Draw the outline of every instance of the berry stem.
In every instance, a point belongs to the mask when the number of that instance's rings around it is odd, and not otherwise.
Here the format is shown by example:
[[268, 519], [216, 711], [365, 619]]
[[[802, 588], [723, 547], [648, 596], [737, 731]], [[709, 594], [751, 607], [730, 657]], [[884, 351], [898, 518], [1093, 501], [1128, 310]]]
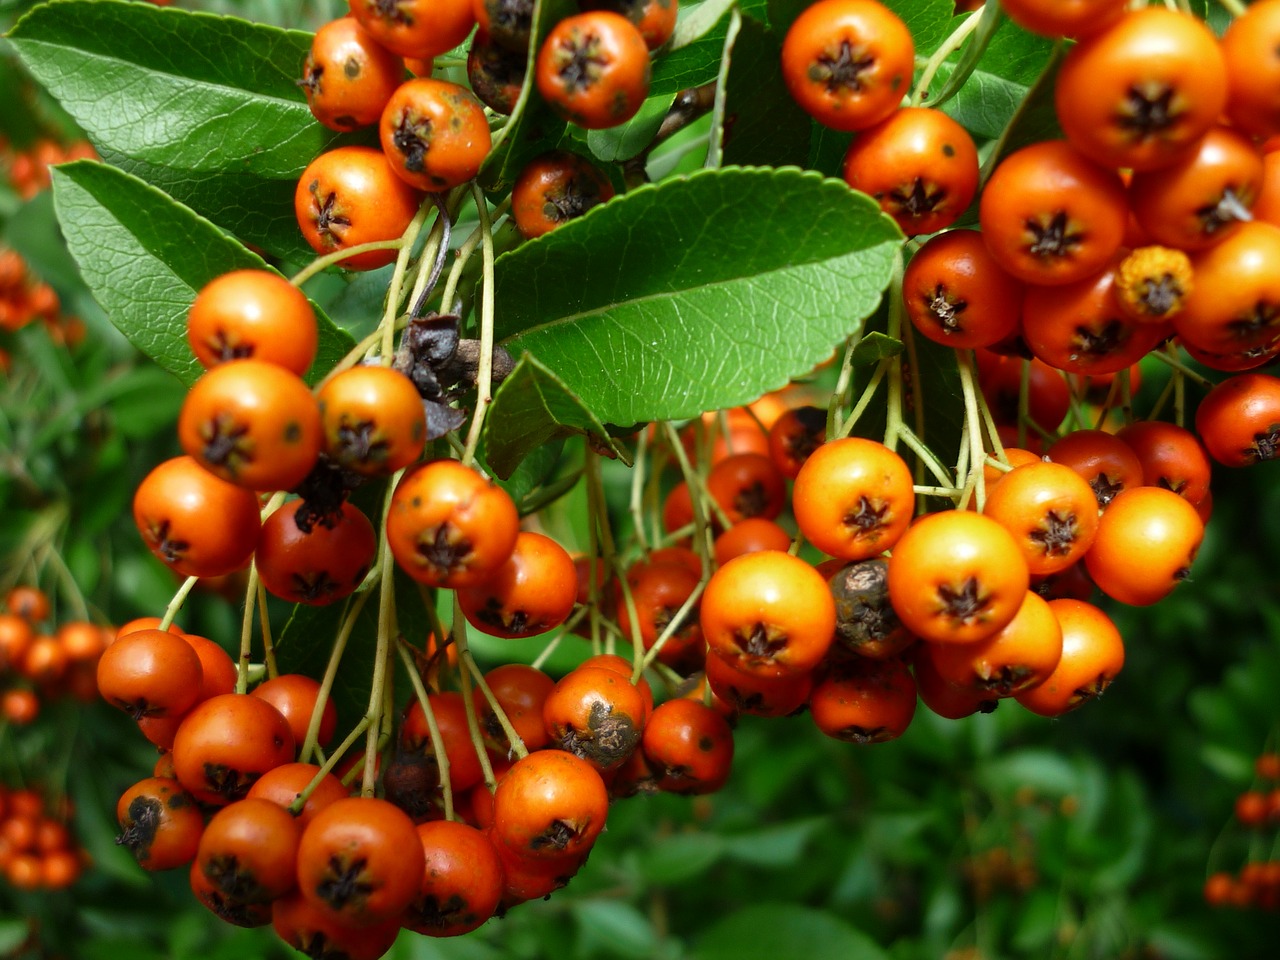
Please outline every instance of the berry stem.
[[[1230, 13], [1233, 18], [1237, 18], [1243, 15], [1247, 9], [1247, 5], [1240, 0], [1219, 0], [1220, 5]], [[1180, 0], [1180, 7], [1184, 8], [1184, 11], [1190, 13], [1186, 0]]]
[[424, 200], [403, 234], [385, 299], [384, 313], [378, 327], [380, 334], [380, 359], [382, 364], [389, 366], [394, 358], [394, 336], [397, 316], [402, 299], [404, 279], [406, 274], [408, 261], [429, 211], [434, 209], [434, 204]]
[[[523, 740], [513, 726], [501, 705], [491, 690], [469, 650], [462, 658], [465, 662], [467, 669], [481, 693], [491, 708], [509, 743], [511, 752], [521, 759], [527, 756], [529, 752]], [[481, 751], [481, 762], [486, 774], [486, 783], [492, 791], [496, 786], [487, 752]]]
[[[651, 548], [645, 530], [643, 496], [646, 486], [647, 475], [646, 466], [646, 458], [649, 452], [649, 430], [643, 429], [639, 432], [632, 471], [629, 504], [629, 510], [632, 518], [636, 542], [642, 552], [647, 555]], [[594, 578], [594, 564], [592, 564], [592, 602], [596, 596]]]
[[192, 576], [185, 579], [167, 606], [158, 626], [161, 631], [168, 630], [192, 589], [198, 581], [198, 577]]
[[[589, 547], [592, 557], [600, 556], [605, 564], [605, 580], [611, 572], [616, 572], [625, 602], [631, 604], [628, 608], [631, 619], [633, 644], [639, 644], [638, 624], [635, 618], [634, 604], [625, 575], [618, 565], [616, 545], [607, 509], [599, 455], [587, 448], [584, 461], [589, 520], [588, 529], [590, 541]], [[600, 639], [601, 619], [597, 594], [591, 597], [591, 616], [593, 653], [602, 653]], [[613, 641], [611, 636], [604, 651], [613, 653]], [[635, 654], [634, 663], [639, 664], [639, 654]]]
[[300, 287], [309, 280], [326, 269], [358, 254], [380, 250], [399, 249], [403, 243], [402, 237], [392, 240], [374, 241], [344, 248], [318, 258], [290, 278], [290, 283], [296, 287]]
[[633, 673], [632, 684], [638, 683], [643, 671], [651, 667], [657, 659], [663, 647], [684, 623], [684, 619], [698, 602], [709, 580], [705, 576], [695, 587], [668, 622], [644, 656], [638, 672]]
[[307, 801], [319, 784], [336, 766], [350, 748], [368, 728], [370, 722], [368, 717], [362, 717], [343, 741], [326, 759], [312, 779], [288, 808], [295, 816], [300, 813]]
[[[455, 590], [453, 615], [454, 641], [458, 647], [460, 669], [458, 673], [470, 741], [482, 769], [484, 781], [491, 791], [496, 788], [496, 781], [474, 707], [472, 676], [479, 671], [467, 645], [466, 622], [458, 595]], [[513, 748], [520, 738], [509, 739], [514, 733], [498, 705], [491, 701]], [[487, 683], [482, 686], [487, 691]]]
[[494, 342], [494, 250], [490, 218], [486, 200], [480, 187], [473, 183], [473, 195], [478, 215], [483, 259], [483, 275], [481, 290], [479, 339], [480, 344], [476, 382], [476, 408], [473, 415], [462, 460], [463, 464], [469, 466], [473, 464], [485, 416], [492, 399], [492, 357]]
[[[706, 512], [708, 508], [715, 513], [717, 519], [727, 530], [732, 524], [719, 505], [709, 494], [703, 476], [693, 469], [678, 433], [670, 422], [662, 421], [669, 443], [679, 465], [682, 475], [690, 488], [695, 527], [694, 545], [701, 561], [703, 579], [709, 578], [711, 570], [711, 558], [712, 554], [709, 522]], [[708, 457], [702, 456], [700, 462], [707, 462]]]
[[[390, 552], [389, 541], [383, 523], [380, 539], [380, 559], [381, 571], [377, 634], [369, 704], [366, 714], [369, 718], [361, 790], [361, 796], [373, 797], [376, 782], [378, 745], [386, 701], [386, 690], [392, 647], [391, 638], [396, 630], [395, 617], [395, 587], [394, 578], [395, 564]], [[393, 475], [387, 487], [382, 513], [384, 518], [389, 511], [391, 498], [403, 472], [403, 468]]]
[[328, 701], [332, 690], [346, 645], [362, 610], [371, 595], [370, 591], [362, 591], [356, 595], [341, 623], [333, 644], [303, 744], [299, 752], [299, 759], [305, 762], [316, 751], [319, 731], [324, 708]]
[[279, 674], [275, 654], [265, 588], [259, 577], [257, 585], [257, 599], [259, 614], [260, 629], [262, 633], [264, 662], [268, 677], [274, 680]]
[[940, 45], [930, 58], [921, 72], [919, 80], [910, 97], [909, 106], [918, 108], [928, 95], [929, 87], [937, 72], [950, 55], [960, 48], [977, 27], [982, 13], [980, 9], [970, 13], [952, 32], [948, 38]]
[[252, 650], [252, 638], [258, 579], [256, 562], [251, 560], [249, 566], [244, 609], [242, 618], [237, 677], [235, 692], [242, 695], [247, 693]]
[[424, 713], [434, 753], [436, 758], [445, 819], [454, 821], [453, 796], [449, 762], [437, 721], [430, 703], [428, 694], [407, 645], [402, 642], [396, 645], [397, 651], [407, 672], [417, 700]]
[[970, 476], [965, 479], [965, 485], [973, 483], [976, 507], [980, 512], [985, 502], [986, 490], [983, 466], [986, 456], [986, 450], [984, 445], [976, 383], [971, 356], [963, 352], [957, 354], [959, 375], [964, 402], [964, 408], [966, 424], [965, 431], [970, 451], [968, 462]]

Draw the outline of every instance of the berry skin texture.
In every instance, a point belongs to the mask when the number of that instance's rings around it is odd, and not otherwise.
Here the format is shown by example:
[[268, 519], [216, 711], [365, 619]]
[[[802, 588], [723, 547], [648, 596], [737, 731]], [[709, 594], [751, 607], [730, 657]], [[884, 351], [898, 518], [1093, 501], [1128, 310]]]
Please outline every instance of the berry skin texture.
[[1048, 602], [1062, 630], [1062, 655], [1058, 665], [1044, 682], [1016, 695], [1017, 701], [1025, 708], [1041, 716], [1054, 717], [1061, 715], [1100, 695], [1115, 678], [1123, 667], [1125, 654], [1122, 637], [1112, 621], [1097, 607], [1082, 601], [1070, 599], [1056, 599]]
[[979, 168], [976, 147], [965, 128], [940, 111], [927, 108], [900, 108], [872, 128], [862, 131], [852, 142], [843, 162], [843, 178], [848, 185], [873, 197], [908, 236], [934, 233], [949, 226], [967, 209], [976, 192]]
[[927, 240], [911, 259], [904, 273], [902, 291], [907, 314], [917, 330], [935, 342], [961, 349], [990, 346], [1013, 334], [1018, 327], [1023, 290], [1022, 283], [1003, 270], [992, 256], [978, 231], [963, 229], [942, 233]]
[[1233, 126], [1252, 136], [1263, 138], [1280, 133], [1280, 0], [1264, 0], [1249, 5], [1242, 15], [1232, 20], [1222, 38], [1221, 45], [1227, 72], [1228, 91], [1227, 114]]
[[398, 564], [411, 577], [430, 586], [454, 588], [478, 584], [497, 570], [511, 556], [519, 531], [519, 516], [514, 503], [506, 492], [456, 460], [438, 460], [419, 465], [403, 475], [393, 495], [387, 515], [386, 528], [390, 549]]
[[194, 299], [188, 315], [187, 337], [194, 354], [205, 369], [235, 359], [253, 358], [276, 364], [300, 376], [306, 373], [315, 355], [318, 339], [315, 314], [305, 295], [280, 275], [266, 270], [243, 269], [223, 274], [206, 283]]
[[876, 124], [894, 112], [909, 89], [914, 65], [914, 43], [909, 29], [891, 10], [874, 0], [820, 0], [804, 10], [793, 23], [783, 41], [781, 54], [783, 78], [796, 104], [823, 125], [841, 131], [863, 130]]
[[888, 564], [888, 587], [891, 604], [907, 630], [924, 640], [942, 643], [967, 643], [984, 639], [1004, 628], [1015, 616], [1031, 581], [1024, 554], [1013, 536], [994, 519], [967, 511], [948, 510], [919, 518], [897, 543]]
[[1124, 185], [1116, 173], [1094, 163], [1064, 141], [1042, 141], [1005, 156], [990, 177], [980, 198], [979, 215], [983, 238], [991, 254], [1006, 271], [1029, 284], [1056, 285], [1080, 281], [1101, 271], [1121, 245], [1128, 215]]
[[[404, 233], [417, 211], [421, 197], [419, 192], [396, 174], [382, 151], [374, 147], [348, 146], [327, 151], [311, 162], [299, 178], [294, 200], [295, 215], [304, 238], [318, 255], [326, 255], [366, 243], [396, 240]], [[369, 270], [394, 262], [398, 251], [393, 248], [367, 251], [344, 258], [340, 265], [350, 270]]]
[[361, 365], [342, 371], [327, 381], [315, 395], [320, 409], [326, 453], [340, 466], [366, 476], [389, 475], [414, 462], [421, 454], [425, 443], [426, 423], [420, 395], [412, 380], [400, 371], [385, 366]]
[[602, 171], [580, 155], [568, 151], [556, 150], [541, 155], [528, 163], [518, 176], [512, 189], [512, 214], [522, 235], [531, 238], [543, 235], [612, 197], [615, 189]]
[[382, 0], [348, 0], [350, 12], [379, 45], [404, 58], [429, 59], [447, 52], [462, 43], [471, 31], [476, 22], [471, 0], [395, 0], [394, 4]]
[[1240, 374], [1218, 383], [1201, 402], [1196, 412], [1196, 431], [1211, 457], [1225, 466], [1240, 467], [1275, 458], [1280, 449], [1280, 379], [1266, 374]]
[[1093, 543], [1098, 523], [1097, 502], [1092, 487], [1068, 466], [1040, 461], [1016, 467], [998, 482], [987, 497], [983, 512], [1000, 523], [1013, 534], [1022, 550], [1031, 575], [1045, 575], [1062, 571], [1079, 560]]
[[710, 650], [719, 654], [728, 664], [745, 673], [774, 677], [809, 672], [821, 662], [833, 642], [836, 619], [834, 601], [822, 576], [805, 561], [779, 551], [760, 551], [736, 557], [715, 572], [708, 583], [701, 600], [700, 621]]
[[539, 93], [555, 111], [565, 119], [587, 129], [604, 129], [622, 124], [635, 115], [648, 93], [650, 73], [649, 50], [639, 30], [623, 16], [607, 11], [593, 11], [561, 19], [544, 41], [536, 60], [535, 77]]
[[1187, 578], [1204, 534], [1204, 526], [1195, 507], [1177, 494], [1160, 487], [1145, 486], [1126, 490], [1116, 496], [1100, 518], [1096, 540], [1084, 560], [1089, 575], [1103, 592], [1122, 603], [1143, 606], [1154, 604], [1167, 595], [1183, 580]]
[[379, 131], [383, 151], [394, 173], [411, 186], [424, 191], [439, 192], [473, 179], [489, 152], [492, 140], [482, 105], [469, 90], [456, 84], [430, 78], [415, 78], [400, 85], [388, 102], [380, 118]]
[[1227, 73], [1223, 55], [1214, 34], [1199, 18], [1160, 7], [1146, 7], [1127, 13], [1109, 27], [1082, 40], [1071, 49], [1060, 68], [1055, 87], [1055, 104], [1059, 121], [1068, 139], [1082, 152], [1104, 166], [1145, 171], [1167, 165], [1186, 153], [1219, 118], [1227, 102]]
[[301, 85], [313, 116], [325, 126], [337, 131], [351, 131], [377, 122], [386, 104], [406, 75], [403, 61], [380, 44], [353, 17], [340, 17], [321, 26], [316, 33], [304, 64]]
[[371, 927], [399, 917], [420, 890], [425, 862], [422, 845], [411, 818], [387, 800], [370, 797], [352, 797], [335, 802], [317, 813], [302, 833], [297, 858], [298, 887], [302, 897], [333, 920], [352, 927]]
[[494, 798], [493, 838], [499, 849], [523, 861], [559, 861], [587, 853], [605, 826], [609, 803], [608, 791], [599, 773], [590, 763], [562, 750], [548, 749], [532, 753], [516, 762], [499, 782]]
[[844, 560], [864, 560], [891, 548], [908, 528], [914, 507], [913, 477], [908, 466], [894, 451], [875, 441], [850, 436], [822, 444], [808, 458], [795, 479], [791, 501], [797, 524], [806, 539], [825, 553]]
[[152, 469], [139, 486], [133, 499], [133, 517], [143, 540], [152, 553], [181, 576], [213, 577], [233, 572], [246, 565], [258, 541], [260, 528], [258, 500], [253, 492], [214, 476], [192, 457], [184, 456], [167, 460]]
[[297, 375], [273, 364], [250, 359], [227, 362], [208, 371], [194, 384], [180, 408], [177, 436], [185, 452], [210, 472], [224, 480], [254, 491], [290, 490], [299, 485], [313, 467], [320, 451], [321, 425], [319, 409], [313, 395]]

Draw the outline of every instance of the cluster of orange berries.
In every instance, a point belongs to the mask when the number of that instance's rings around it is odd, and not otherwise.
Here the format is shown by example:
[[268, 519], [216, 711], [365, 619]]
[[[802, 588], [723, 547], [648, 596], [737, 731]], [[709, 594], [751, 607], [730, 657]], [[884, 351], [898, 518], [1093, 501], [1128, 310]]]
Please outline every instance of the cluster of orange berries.
[[[1213, 873], [1206, 880], [1203, 891], [1204, 899], [1210, 906], [1273, 911], [1280, 910], [1280, 860], [1273, 859], [1251, 860], [1234, 873], [1224, 870]], [[1240, 794], [1235, 802], [1235, 818], [1239, 824], [1253, 831], [1276, 830], [1280, 825], [1280, 754], [1265, 751], [1255, 759], [1254, 770], [1259, 785]]]
[[[1065, 139], [1035, 143], [1001, 158], [982, 189], [978, 230], [957, 229], [929, 237], [911, 259], [903, 284], [904, 309], [922, 335], [960, 349], [990, 347], [1034, 357], [1057, 369], [1081, 376], [1110, 375], [1128, 367], [1171, 338], [1205, 366], [1232, 373], [1262, 365], [1279, 353], [1273, 265], [1280, 256], [1280, 157], [1266, 158], [1280, 129], [1272, 51], [1280, 34], [1280, 3], [1256, 3], [1232, 22], [1220, 41], [1199, 18], [1162, 7], [1127, 8], [1114, 0], [1062, 5], [1030, 0], [1009, 0], [1001, 5], [1018, 24], [1049, 37], [1075, 37], [1055, 81], [1055, 106]], [[978, 156], [969, 133], [937, 109], [898, 106], [912, 73], [911, 39], [900, 19], [875, 0], [822, 0], [806, 9], [790, 29], [783, 47], [784, 74], [797, 101], [823, 124], [857, 133], [844, 162], [845, 180], [875, 198], [909, 236], [929, 235], [952, 225], [970, 205], [978, 185]]]
[[88, 863], [88, 857], [75, 840], [68, 826], [70, 813], [69, 802], [64, 799], [54, 811], [49, 811], [47, 798], [33, 788], [16, 789], [0, 784], [0, 872], [10, 885], [21, 890], [51, 890], [64, 889], [74, 883]]
[[[427, 192], [440, 192], [475, 178], [493, 146], [485, 107], [501, 116], [513, 113], [525, 82], [534, 6], [526, 0], [409, 0], [393, 5], [367, 0], [350, 0], [351, 15], [329, 22], [316, 32], [300, 81], [315, 119], [334, 130], [347, 131], [377, 125], [382, 148], [340, 147], [322, 154], [300, 175], [294, 207], [303, 235], [318, 253], [327, 254], [363, 244], [400, 238]], [[678, 0], [597, 0], [580, 4], [584, 10], [557, 23], [543, 42], [536, 59], [536, 86], [543, 100], [564, 118], [588, 130], [616, 126], [629, 120], [643, 104], [649, 88], [650, 53], [670, 40], [676, 21]], [[555, 149], [532, 160], [518, 177], [512, 195], [512, 217], [526, 238], [540, 235], [613, 196], [613, 185], [602, 171], [578, 153]], [[433, 60], [469, 38], [466, 86], [433, 76]], [[347, 269], [366, 270], [392, 262], [395, 249], [366, 251], [341, 260]]]
[[[14, 333], [34, 321], [42, 323], [53, 341], [73, 347], [84, 339], [85, 327], [82, 319], [64, 312], [57, 292], [46, 282], [33, 275], [25, 259], [14, 250], [0, 245], [0, 331]], [[9, 369], [10, 360], [8, 351], [0, 351], [0, 371]]]
[[117, 806], [121, 842], [150, 871], [189, 866], [192, 892], [224, 921], [245, 926], [272, 924], [282, 939], [307, 953], [377, 958], [404, 927], [431, 936], [461, 935], [521, 901], [547, 896], [574, 876], [605, 824], [611, 798], [656, 789], [702, 794], [719, 788], [728, 777], [733, 742], [727, 721], [699, 701], [675, 698], [655, 708], [647, 681], [631, 684], [632, 665], [616, 656], [592, 657], [557, 683], [539, 669], [521, 665], [501, 665], [484, 675], [489, 695], [435, 691], [408, 706], [386, 763], [379, 759], [383, 797], [351, 796], [342, 779], [296, 757], [303, 743], [330, 744], [337, 724], [332, 701], [320, 704], [318, 683], [294, 674], [263, 681], [247, 694], [235, 693], [236, 666], [217, 644], [146, 619], [125, 625], [98, 665], [102, 696], [137, 719], [140, 730], [163, 751], [151, 775], [124, 791]]
[[113, 630], [86, 621], [72, 620], [49, 631], [50, 601], [44, 592], [33, 586], [16, 586], [5, 597], [5, 612], [0, 612], [0, 683], [4, 688], [0, 696], [0, 714], [10, 723], [26, 725], [36, 721], [43, 700], [70, 695], [83, 702], [92, 702], [98, 696], [95, 678], [98, 660], [113, 635]]
[[51, 182], [49, 169], [55, 165], [80, 159], [98, 159], [96, 152], [88, 140], [78, 139], [66, 144], [47, 138], [41, 138], [26, 149], [19, 150], [0, 139], [0, 173], [24, 201], [49, 188]]

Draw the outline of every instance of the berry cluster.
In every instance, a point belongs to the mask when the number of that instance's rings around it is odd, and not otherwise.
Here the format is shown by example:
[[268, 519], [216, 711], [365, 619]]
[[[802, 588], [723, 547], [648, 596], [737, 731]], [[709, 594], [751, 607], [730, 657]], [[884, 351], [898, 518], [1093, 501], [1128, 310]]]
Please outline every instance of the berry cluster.
[[[23, 257], [13, 250], [0, 245], [0, 331], [11, 335], [34, 321], [39, 321], [54, 342], [74, 347], [83, 340], [85, 333], [84, 322], [79, 318], [64, 312], [59, 296], [52, 286], [34, 276]], [[8, 371], [11, 365], [9, 351], [0, 349], [0, 371]]]
[[[296, 183], [297, 224], [319, 259], [291, 281], [265, 269], [234, 270], [204, 283], [188, 311], [188, 346], [204, 370], [184, 400], [176, 429], [184, 455], [156, 466], [135, 492], [133, 518], [151, 552], [189, 582], [248, 570], [241, 656], [171, 625], [183, 591], [162, 618], [125, 625], [97, 663], [97, 686], [163, 753], [154, 771], [119, 799], [120, 840], [147, 870], [189, 866], [195, 896], [228, 923], [266, 925], [311, 955], [379, 957], [403, 927], [437, 937], [464, 933], [519, 902], [550, 894], [577, 872], [604, 826], [611, 800], [643, 792], [713, 793], [729, 776], [736, 718], [808, 713], [824, 735], [861, 745], [892, 740], [906, 731], [919, 703], [949, 719], [990, 711], [1005, 698], [1052, 718], [1102, 694], [1124, 666], [1124, 642], [1093, 591], [1125, 604], [1155, 604], [1189, 576], [1210, 512], [1210, 461], [1236, 467], [1274, 457], [1280, 431], [1280, 380], [1252, 370], [1280, 352], [1272, 285], [1280, 227], [1265, 221], [1266, 164], [1256, 140], [1280, 131], [1251, 74], [1235, 76], [1233, 46], [1280, 34], [1267, 0], [1236, 20], [1221, 43], [1190, 15], [1096, 3], [1083, 21], [1008, 9], [1034, 31], [1077, 36], [1057, 76], [1057, 111], [1065, 137], [996, 156], [979, 198], [979, 151], [966, 129], [909, 93], [916, 60], [910, 30], [876, 0], [819, 0], [797, 18], [782, 43], [781, 68], [792, 97], [820, 123], [855, 135], [842, 170], [913, 238], [888, 296], [886, 330], [904, 352], [877, 361], [856, 399], [852, 340], [828, 394], [807, 386], [677, 425], [647, 424], [625, 442], [636, 463], [625, 538], [607, 502], [598, 450], [583, 453], [592, 552], [576, 559], [493, 478], [477, 448], [492, 389], [510, 365], [493, 343], [492, 263], [479, 279], [474, 340], [453, 310], [467, 256], [493, 242], [490, 206], [476, 188], [477, 234], [461, 246], [436, 312], [428, 312], [460, 202], [493, 150], [489, 124], [536, 88], [546, 106], [584, 130], [632, 118], [647, 94], [650, 56], [672, 36], [676, 0], [584, 4], [531, 49], [533, 4], [515, 0], [351, 2], [352, 13], [317, 32], [300, 81], [316, 120], [340, 132], [377, 126], [381, 147], [341, 146], [316, 157]], [[317, 313], [299, 286], [325, 266], [368, 270], [396, 263], [380, 327], [331, 369], [317, 369]], [[528, 164], [502, 207], [528, 240], [612, 197], [615, 181], [580, 156], [560, 149]], [[290, 603], [341, 610], [325, 681], [277, 671], [265, 614], [262, 664], [250, 663], [258, 589]], [[944, 463], [906, 421], [917, 395], [914, 334], [952, 351], [964, 420], [954, 464]], [[468, 628], [498, 639], [584, 635], [595, 654], [558, 678], [521, 663], [480, 671], [466, 643]], [[356, 617], [374, 595], [378, 612], [369, 709], [339, 743], [332, 689]], [[421, 587], [434, 623], [445, 590], [454, 613], [425, 656], [400, 635], [397, 589]], [[1174, 421], [1133, 418], [1133, 393], [1148, 354], [1175, 369]], [[432, 76], [432, 60], [470, 37], [467, 87]], [[880, 388], [887, 390], [883, 442], [853, 433]], [[415, 696], [400, 710], [392, 688], [398, 655]], [[1207, 388], [1187, 429], [1186, 381]], [[950, 229], [976, 201], [979, 229]], [[1227, 377], [1214, 387], [1179, 354]]]
[[11, 886], [23, 890], [56, 890], [68, 887], [77, 880], [87, 863], [87, 856], [74, 839], [68, 825], [70, 812], [66, 799], [52, 809], [48, 798], [33, 788], [14, 788], [0, 784], [0, 873]]
[[70, 695], [84, 703], [97, 699], [96, 673], [98, 660], [113, 635], [111, 630], [83, 620], [71, 620], [49, 630], [51, 604], [45, 593], [33, 586], [16, 586], [7, 593], [0, 622], [0, 714], [10, 723], [25, 725], [34, 722], [39, 714], [42, 700]]
[[[1204, 900], [1211, 906], [1272, 911], [1280, 910], [1280, 860], [1251, 858], [1237, 872], [1219, 870], [1209, 875], [1204, 886]], [[1238, 795], [1234, 811], [1236, 821], [1260, 839], [1274, 836], [1280, 825], [1280, 754], [1266, 751], [1256, 758], [1254, 766], [1256, 785]]]
[[96, 152], [87, 140], [78, 139], [68, 143], [61, 143], [54, 139], [44, 138], [38, 140], [25, 149], [17, 149], [0, 138], [0, 173], [22, 200], [28, 200], [50, 186], [50, 166], [79, 159], [97, 159]]

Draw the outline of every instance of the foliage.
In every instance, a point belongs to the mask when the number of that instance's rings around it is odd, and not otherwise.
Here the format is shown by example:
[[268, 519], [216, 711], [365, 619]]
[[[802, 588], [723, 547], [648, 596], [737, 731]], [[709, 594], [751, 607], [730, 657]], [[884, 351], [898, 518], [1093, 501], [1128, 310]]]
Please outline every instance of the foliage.
[[[733, 781], [713, 798], [648, 797], [616, 805], [589, 866], [568, 889], [455, 941], [403, 935], [390, 956], [410, 960], [564, 957], [906, 960], [1020, 957], [1205, 959], [1271, 956], [1275, 915], [1208, 910], [1200, 894], [1206, 873], [1268, 852], [1229, 819], [1233, 798], [1253, 781], [1253, 758], [1272, 742], [1280, 671], [1280, 604], [1274, 596], [1280, 488], [1272, 465], [1214, 475], [1216, 512], [1197, 566], [1204, 574], [1153, 609], [1112, 609], [1130, 647], [1125, 674], [1100, 703], [1052, 722], [1009, 708], [953, 723], [922, 712], [900, 741], [857, 749], [816, 736], [808, 717], [739, 722]], [[0, 586], [42, 575], [62, 617], [86, 611], [112, 624], [165, 609], [178, 583], [139, 543], [128, 506], [140, 476], [177, 449], [172, 427], [184, 390], [200, 373], [185, 344], [184, 315], [201, 285], [231, 268], [269, 264], [289, 276], [312, 259], [291, 212], [297, 175], [320, 150], [364, 135], [336, 135], [314, 123], [295, 81], [312, 31], [346, 4], [226, 0], [171, 10], [123, 0], [0, 3], [8, 38], [0, 48], [0, 134], [15, 146], [86, 133], [104, 162], [78, 161], [56, 169], [53, 190], [26, 200], [0, 182], [0, 244], [17, 249], [88, 328], [83, 344], [65, 350], [38, 324], [3, 338], [14, 368], [0, 383]], [[502, 252], [493, 270], [497, 338], [518, 361], [485, 420], [482, 455], [527, 513], [549, 503], [541, 522], [569, 547], [588, 549], [585, 450], [609, 450], [603, 490], [617, 530], [629, 530], [631, 427], [743, 404], [812, 372], [850, 335], [867, 334], [851, 363], [859, 371], [898, 352], [881, 303], [903, 236], [871, 200], [833, 179], [849, 137], [816, 126], [786, 96], [777, 75], [779, 41], [801, 0], [688, 3], [671, 52], [656, 62], [647, 106], [624, 128], [574, 135], [528, 93], [479, 181], [500, 204], [524, 158], [563, 143], [644, 172], [653, 181], [545, 237]], [[216, 923], [190, 895], [184, 875], [147, 877], [113, 841], [115, 797], [155, 761], [129, 720], [102, 704], [55, 703], [35, 728], [0, 730], [0, 769], [9, 783], [24, 771], [75, 801], [75, 826], [93, 866], [72, 890], [36, 895], [0, 888], [0, 956], [223, 958], [288, 954], [269, 934]], [[1053, 46], [993, 14], [936, 75], [947, 111], [981, 139], [987, 163], [1052, 130]], [[322, 273], [305, 281], [322, 323], [316, 378], [375, 328], [392, 267], [364, 276]], [[320, 673], [333, 614], [270, 603], [283, 665]], [[372, 606], [358, 620], [337, 698], [345, 730], [363, 709], [376, 626]], [[719, 80], [726, 89], [708, 116], [650, 151], [650, 142], [677, 92]], [[926, 59], [956, 26], [946, 0], [895, 0]], [[192, 631], [220, 639], [239, 635], [238, 603], [208, 591], [192, 597], [180, 616]], [[402, 579], [400, 627], [422, 644], [437, 616]], [[922, 395], [955, 398], [956, 377], [919, 343]], [[532, 659], [543, 646], [476, 639], [481, 657]], [[957, 435], [958, 400], [919, 432], [929, 440]], [[469, 267], [456, 287], [465, 317], [480, 310], [479, 279]], [[1137, 405], [1150, 408], [1168, 372], [1151, 364]], [[567, 638], [550, 666], [570, 666], [586, 645]], [[359, 494], [373, 503], [386, 491], [376, 483]], [[467, 213], [454, 228], [463, 237], [475, 224]], [[543, 0], [547, 18], [566, 4]]]

